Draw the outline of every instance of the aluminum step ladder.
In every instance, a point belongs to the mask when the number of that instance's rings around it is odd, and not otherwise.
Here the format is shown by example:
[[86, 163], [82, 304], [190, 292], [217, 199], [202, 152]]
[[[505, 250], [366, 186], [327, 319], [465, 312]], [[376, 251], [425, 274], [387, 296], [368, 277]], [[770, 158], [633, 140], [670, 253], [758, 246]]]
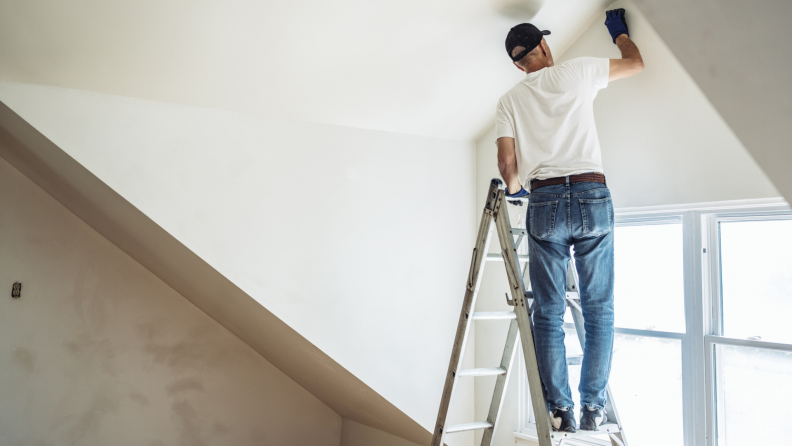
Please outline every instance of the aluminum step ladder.
[[[511, 228], [502, 182], [498, 179], [493, 179], [490, 185], [472, 257], [464, 299], [452, 351], [431, 446], [442, 446], [447, 434], [482, 429], [483, 433], [481, 446], [491, 446], [494, 432], [497, 425], [516, 348], [519, 333], [524, 358], [538, 438], [540, 446], [561, 446], [568, 440], [594, 436], [607, 436], [613, 446], [626, 446], [627, 442], [610, 390], [606, 389], [607, 406], [607, 418], [597, 431], [555, 432], [552, 428], [536, 358], [531, 315], [532, 293], [526, 290], [523, 278], [527, 271], [528, 255], [518, 255], [518, 248], [527, 234], [526, 229]], [[496, 367], [469, 369], [459, 369], [468, 338], [470, 324], [474, 320], [509, 320], [510, 324], [500, 364]], [[490, 407], [486, 421], [446, 426], [447, 417], [457, 380], [472, 377], [497, 375]], [[474, 312], [475, 304], [481, 282], [484, 264], [489, 261], [504, 262], [508, 278], [511, 298], [507, 292], [506, 300], [514, 311], [496, 312]], [[566, 302], [571, 311], [581, 346], [585, 343], [585, 333], [578, 291], [578, 278], [571, 260], [568, 268]], [[501, 248], [501, 254], [488, 254], [493, 228], [497, 229], [498, 238]], [[579, 358], [568, 358], [567, 363], [575, 363]], [[520, 205], [528, 199], [518, 199]]]

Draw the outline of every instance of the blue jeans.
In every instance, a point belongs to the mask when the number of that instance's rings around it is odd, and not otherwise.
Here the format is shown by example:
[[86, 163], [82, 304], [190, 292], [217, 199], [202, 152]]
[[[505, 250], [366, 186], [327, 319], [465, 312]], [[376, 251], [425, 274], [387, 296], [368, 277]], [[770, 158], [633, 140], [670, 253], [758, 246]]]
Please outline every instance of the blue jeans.
[[602, 183], [583, 182], [541, 187], [530, 193], [527, 219], [530, 279], [535, 301], [533, 315], [535, 342], [539, 369], [546, 391], [548, 409], [574, 408], [568, 381], [563, 324], [565, 309], [565, 289], [567, 265], [570, 259], [570, 247], [574, 246], [575, 261], [579, 279], [580, 294], [586, 337], [579, 390], [582, 406], [603, 408], [605, 404], [605, 391], [611, 368], [614, 333], [614, 263], [613, 238], [614, 216], [609, 189]]

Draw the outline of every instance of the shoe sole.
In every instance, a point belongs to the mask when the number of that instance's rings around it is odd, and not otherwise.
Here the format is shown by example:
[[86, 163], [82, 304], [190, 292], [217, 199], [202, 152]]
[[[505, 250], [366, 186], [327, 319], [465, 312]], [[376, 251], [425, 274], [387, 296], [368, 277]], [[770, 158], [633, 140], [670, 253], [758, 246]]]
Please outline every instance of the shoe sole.
[[593, 427], [595, 428], [590, 428], [590, 426], [585, 426], [585, 428], [582, 424], [579, 428], [581, 430], [590, 431], [594, 431], [598, 430], [599, 426]]

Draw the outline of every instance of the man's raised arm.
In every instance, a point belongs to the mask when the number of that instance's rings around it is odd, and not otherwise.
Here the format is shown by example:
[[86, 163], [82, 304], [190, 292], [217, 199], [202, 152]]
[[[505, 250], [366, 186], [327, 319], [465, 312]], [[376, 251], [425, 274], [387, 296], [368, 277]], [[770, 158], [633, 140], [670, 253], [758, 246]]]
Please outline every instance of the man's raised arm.
[[614, 9], [606, 12], [606, 19], [605, 24], [615, 43], [620, 50], [622, 55], [622, 59], [611, 59], [609, 67], [609, 82], [620, 79], [632, 76], [642, 71], [644, 67], [643, 60], [637, 47], [629, 37], [626, 22], [624, 15], [625, 9]]

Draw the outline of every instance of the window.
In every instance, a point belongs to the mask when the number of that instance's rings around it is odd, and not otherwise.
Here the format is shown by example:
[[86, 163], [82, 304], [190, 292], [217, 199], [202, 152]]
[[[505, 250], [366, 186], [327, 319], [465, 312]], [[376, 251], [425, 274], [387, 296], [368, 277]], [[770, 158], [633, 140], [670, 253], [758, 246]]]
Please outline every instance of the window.
[[[790, 440], [781, 426], [785, 426], [784, 404], [792, 398], [792, 387], [787, 382], [792, 376], [792, 331], [785, 322], [792, 311], [792, 217], [789, 208], [781, 199], [748, 204], [728, 203], [703, 209], [644, 209], [640, 212], [616, 212], [615, 247], [615, 276], [616, 333], [610, 387], [630, 444], [729, 446], [749, 444], [788, 444]], [[523, 434], [536, 434], [523, 364], [519, 357]], [[570, 316], [565, 323], [567, 356], [582, 354]], [[576, 405], [580, 365], [570, 365], [570, 385]], [[656, 420], [663, 420], [659, 430]]]
[[740, 221], [729, 220], [719, 222], [719, 233], [722, 324], [721, 330], [725, 336], [788, 343], [792, 343], [792, 332], [788, 324], [792, 308], [792, 220]]
[[788, 316], [792, 309], [792, 262], [788, 254], [792, 248], [792, 217], [786, 212], [721, 214], [708, 217], [710, 255], [707, 259], [710, 267], [712, 322], [706, 341], [709, 368], [708, 379], [711, 383], [711, 428], [714, 433], [710, 446], [753, 444], [781, 445], [790, 443], [789, 435], [771, 426], [784, 425], [784, 416], [773, 409], [781, 406], [792, 397], [792, 387], [788, 382], [792, 374], [792, 333], [788, 324]]
[[792, 397], [792, 386], [788, 383], [792, 374], [792, 352], [732, 345], [715, 344], [714, 354], [717, 359], [716, 381], [717, 399], [717, 445], [784, 445], [790, 443], [789, 433], [784, 429], [773, 428], [775, 426], [788, 426], [789, 413], [784, 408]]

